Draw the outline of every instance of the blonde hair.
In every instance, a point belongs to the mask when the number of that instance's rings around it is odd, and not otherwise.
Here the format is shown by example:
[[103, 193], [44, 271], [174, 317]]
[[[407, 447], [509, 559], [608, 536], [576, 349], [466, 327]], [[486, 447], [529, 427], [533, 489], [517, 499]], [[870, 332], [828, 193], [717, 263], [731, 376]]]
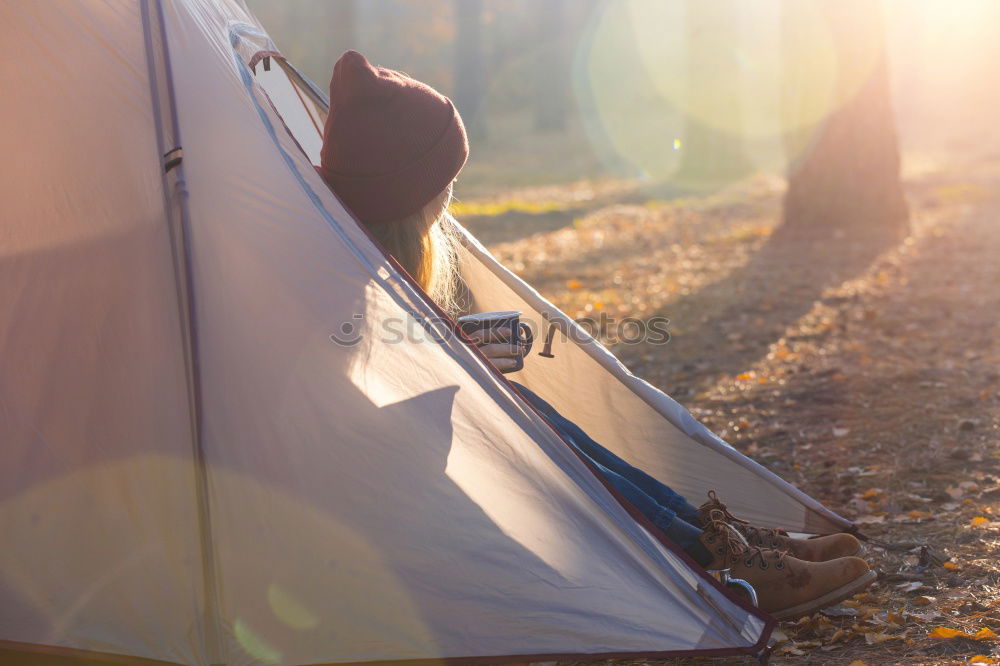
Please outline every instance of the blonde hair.
[[453, 188], [450, 183], [447, 188], [417, 212], [399, 220], [370, 226], [369, 231], [441, 308], [450, 315], [455, 316], [462, 310], [458, 296], [460, 285], [457, 263], [457, 232], [445, 214], [451, 201]]

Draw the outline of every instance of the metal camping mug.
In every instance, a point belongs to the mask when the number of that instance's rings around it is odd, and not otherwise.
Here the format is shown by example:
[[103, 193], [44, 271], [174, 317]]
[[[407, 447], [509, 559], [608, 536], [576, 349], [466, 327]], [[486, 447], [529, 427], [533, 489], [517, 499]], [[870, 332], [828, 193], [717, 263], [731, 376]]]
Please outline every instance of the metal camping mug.
[[509, 329], [512, 333], [508, 339], [512, 354], [516, 354], [516, 366], [503, 372], [507, 373], [523, 369], [525, 356], [529, 353], [533, 343], [533, 335], [529, 326], [525, 323], [520, 321], [521, 311], [498, 311], [466, 315], [458, 318], [458, 323], [461, 330], [467, 335], [480, 331], [502, 329]]
[[719, 582], [726, 587], [736, 587], [741, 589], [746, 595], [754, 607], [758, 607], [758, 600], [756, 591], [750, 583], [742, 579], [732, 578], [729, 568], [723, 569], [707, 570], [707, 573]]

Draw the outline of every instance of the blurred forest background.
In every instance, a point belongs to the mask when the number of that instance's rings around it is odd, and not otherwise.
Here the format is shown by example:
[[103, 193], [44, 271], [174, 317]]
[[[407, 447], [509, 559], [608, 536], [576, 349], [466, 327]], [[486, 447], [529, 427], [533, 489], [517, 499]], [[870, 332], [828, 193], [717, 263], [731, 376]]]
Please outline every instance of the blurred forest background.
[[[472, 162], [460, 181], [459, 195], [476, 195], [502, 187], [567, 182], [582, 178], [632, 178], [689, 190], [715, 189], [755, 172], [781, 174], [802, 159], [826, 120], [852, 97], [879, 63], [884, 38], [893, 121], [914, 168], [941, 155], [999, 150], [996, 122], [1000, 83], [994, 67], [1000, 60], [1000, 3], [995, 0], [857, 0], [833, 3], [769, 0], [415, 0], [249, 0], [250, 5], [285, 55], [325, 91], [335, 58], [348, 47], [362, 51], [376, 64], [399, 69], [453, 97], [473, 132]], [[843, 6], [836, 17], [827, 9], [833, 4]], [[866, 147], [842, 145], [844, 151]]]

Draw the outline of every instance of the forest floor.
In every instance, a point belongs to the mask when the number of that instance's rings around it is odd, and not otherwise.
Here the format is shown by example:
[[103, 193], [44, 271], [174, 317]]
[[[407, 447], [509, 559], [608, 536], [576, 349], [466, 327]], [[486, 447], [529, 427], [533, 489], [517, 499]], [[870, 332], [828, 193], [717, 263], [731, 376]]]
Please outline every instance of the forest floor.
[[[777, 230], [782, 182], [758, 177], [709, 197], [663, 199], [623, 182], [579, 183], [508, 191], [501, 196], [458, 202], [457, 215], [497, 256], [573, 317], [669, 317], [671, 337], [669, 344], [625, 344], [605, 330], [604, 340], [635, 372], [671, 394], [727, 441], [862, 527], [869, 539], [863, 554], [880, 576], [870, 590], [820, 614], [780, 626], [772, 664], [931, 664], [1000, 663], [1000, 231], [1000, 165], [994, 160], [951, 171], [929, 167], [906, 178], [914, 228], [908, 239], [892, 247], [830, 235], [788, 240]], [[738, 660], [686, 660], [690, 663], [742, 663]]]

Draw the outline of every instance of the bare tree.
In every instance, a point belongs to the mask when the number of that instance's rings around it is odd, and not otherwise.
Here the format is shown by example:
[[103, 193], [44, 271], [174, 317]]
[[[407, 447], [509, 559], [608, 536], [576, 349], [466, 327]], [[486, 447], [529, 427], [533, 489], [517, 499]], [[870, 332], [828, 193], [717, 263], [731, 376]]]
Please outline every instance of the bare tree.
[[[709, 100], [714, 108], [723, 109], [728, 122], [722, 127], [708, 123], [690, 112], [685, 117], [682, 137], [681, 158], [674, 180], [680, 185], [697, 188], [716, 187], [748, 175], [754, 169], [744, 151], [742, 135], [740, 73], [737, 61], [738, 19], [733, 14], [734, 4], [729, 0], [695, 0], [684, 5], [684, 30], [687, 59], [686, 93], [693, 109], [706, 108]], [[717, 37], [708, 44], [726, 43], [724, 51], [706, 46], [703, 35], [710, 31]]]
[[782, 29], [786, 62], [802, 62], [802, 50], [810, 47], [799, 38], [801, 13], [804, 9], [824, 18], [837, 54], [836, 105], [815, 131], [804, 132], [794, 117], [797, 110], [809, 105], [801, 97], [808, 94], [807, 78], [814, 73], [792, 67], [784, 82], [786, 121], [793, 129], [786, 134], [790, 157], [787, 193], [784, 200], [783, 221], [784, 233], [830, 231], [835, 235], [866, 235], [888, 240], [899, 239], [908, 232], [908, 211], [900, 181], [900, 157], [896, 129], [890, 101], [884, 26], [878, 4], [867, 0], [798, 0], [783, 4]]
[[329, 80], [333, 64], [342, 52], [348, 49], [358, 49], [358, 0], [283, 0], [276, 2], [269, 0], [248, 0], [248, 5], [266, 27], [285, 57], [323, 88]]
[[545, 0], [537, 3], [535, 7], [538, 33], [537, 39], [540, 46], [538, 62], [535, 71], [536, 128], [545, 131], [561, 131], [565, 129], [567, 119], [570, 75], [569, 56], [570, 43], [565, 4], [565, 0]]
[[350, 49], [358, 50], [359, 46], [358, 31], [358, 9], [356, 0], [327, 0], [324, 6], [326, 15], [324, 22], [330, 29], [328, 47], [334, 59], [343, 52]]
[[455, 0], [454, 4], [456, 21], [455, 54], [455, 77], [454, 100], [457, 107], [472, 134], [481, 136], [485, 130], [483, 120], [478, 114], [483, 92], [482, 17], [483, 0]]

